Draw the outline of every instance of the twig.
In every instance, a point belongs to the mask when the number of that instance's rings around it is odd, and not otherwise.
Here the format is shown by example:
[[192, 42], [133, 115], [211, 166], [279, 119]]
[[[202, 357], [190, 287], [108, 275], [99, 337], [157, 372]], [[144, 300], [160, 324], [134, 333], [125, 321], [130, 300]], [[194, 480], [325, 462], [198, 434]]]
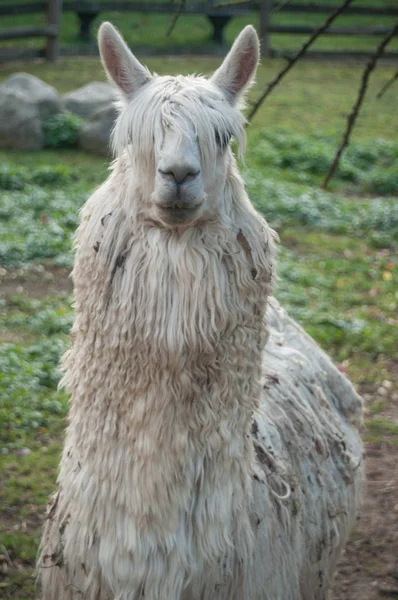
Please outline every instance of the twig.
[[395, 74], [392, 77], [382, 88], [379, 92], [376, 97], [378, 99], [380, 99], [383, 95], [389, 88], [398, 78], [398, 69]]
[[383, 39], [378, 46], [368, 62], [363, 72], [362, 77], [361, 84], [359, 89], [357, 98], [352, 110], [347, 119], [347, 124], [346, 129], [339, 147], [336, 153], [332, 163], [322, 185], [322, 189], [326, 189], [327, 186], [337, 167], [342, 154], [349, 142], [350, 136], [358, 116], [367, 88], [370, 75], [374, 69], [378, 60], [383, 53], [385, 48], [392, 38], [398, 31], [398, 22]]
[[319, 28], [315, 30], [311, 36], [289, 62], [267, 86], [256, 102], [254, 104], [248, 116], [248, 121], [251, 120], [265, 99], [293, 66], [312, 44], [346, 8], [354, 0], [345, 0], [342, 5], [335, 10]]
[[[212, 6], [215, 8], [223, 8], [231, 6], [235, 6], [243, 4], [249, 4], [248, 0], [228, 0], [224, 2], [218, 2]], [[277, 12], [286, 6], [291, 0], [282, 0], [279, 4], [272, 8], [271, 12], [273, 13]], [[258, 8], [259, 4], [260, 3], [256, 3], [255, 7]]]
[[174, 29], [179, 18], [184, 9], [186, 2], [186, 0], [181, 0], [176, 12], [173, 17], [169, 27], [166, 33], [166, 37], [170, 37], [171, 34]]
[[271, 12], [274, 13], [278, 12], [288, 4], [291, 0], [282, 0], [278, 5], [273, 8]]
[[1, 544], [0, 549], [4, 555], [8, 566], [12, 567], [13, 565], [12, 561], [6, 547], [3, 544], [2, 546]]
[[229, 1], [217, 3], [212, 6], [215, 8], [224, 8], [230, 6], [234, 6], [242, 4], [247, 4], [248, 2], [248, 0], [229, 0]]

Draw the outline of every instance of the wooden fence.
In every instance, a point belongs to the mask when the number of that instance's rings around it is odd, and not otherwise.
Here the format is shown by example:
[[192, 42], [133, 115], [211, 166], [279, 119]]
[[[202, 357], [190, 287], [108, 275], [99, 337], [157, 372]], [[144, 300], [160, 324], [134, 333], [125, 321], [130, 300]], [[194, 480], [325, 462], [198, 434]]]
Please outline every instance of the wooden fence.
[[[44, 49], [40, 51], [40, 55], [44, 56], [48, 61], [55, 61], [59, 56], [59, 44], [62, 4], [62, 0], [49, 0], [46, 2], [21, 5], [16, 3], [10, 4], [0, 4], [0, 15], [27, 14], [34, 12], [43, 12], [46, 16], [47, 24], [36, 26], [15, 27], [8, 29], [0, 29], [0, 41], [21, 38], [44, 37], [47, 41]], [[0, 58], [2, 53], [0, 51]]]
[[[315, 26], [295, 25], [275, 25], [272, 21], [274, 7], [281, 6], [279, 13], [289, 13], [296, 15], [330, 14], [337, 8], [338, 4], [328, 5], [311, 3], [307, 4], [291, 3], [276, 3], [271, 0], [262, 0], [256, 4], [260, 13], [260, 36], [262, 40], [262, 55], [275, 56], [283, 54], [272, 49], [271, 34], [305, 35], [310, 36], [315, 30]], [[393, 27], [378, 26], [366, 27], [355, 26], [345, 27], [335, 26], [327, 29], [322, 35], [341, 36], [385, 36]], [[351, 15], [381, 17], [389, 16], [398, 18], [398, 3], [394, 6], [369, 6], [351, 5], [344, 10], [344, 15]], [[358, 51], [347, 52], [347, 50], [335, 51], [328, 50], [326, 51], [312, 51], [307, 54], [314, 56], [330, 56], [365, 55], [369, 53]], [[396, 58], [398, 53], [385, 53], [385, 56]]]
[[[47, 12], [47, 24], [39, 27], [28, 27], [0, 30], [0, 41], [21, 37], [43, 36], [48, 38], [45, 50], [14, 48], [0, 48], [0, 58], [6, 59], [43, 56], [52, 61], [59, 55], [91, 54], [96, 52], [95, 48], [89, 44], [82, 43], [72, 46], [59, 47], [59, 36], [61, 11], [75, 12], [80, 22], [80, 42], [89, 42], [92, 38], [91, 27], [94, 19], [104, 12], [110, 11], [123, 12], [175, 14], [179, 6], [177, 0], [63, 0], [50, 0], [39, 2], [32, 0], [0, 0], [0, 15], [17, 15]], [[259, 13], [259, 25], [263, 54], [271, 56], [288, 55], [288, 51], [276, 51], [272, 45], [272, 34], [309, 35], [314, 31], [315, 27], [308, 25], [294, 25], [294, 15], [328, 14], [334, 11], [339, 3], [328, 5], [321, 3], [305, 3], [294, 0], [290, 2], [267, 0], [186, 0], [182, 14], [205, 14], [213, 26], [213, 41], [223, 44], [225, 26], [234, 17], [250, 14]], [[398, 17], [398, 0], [394, 5], [374, 6], [353, 5], [344, 10], [344, 15], [351, 15], [381, 17]], [[337, 26], [327, 29], [323, 35], [355, 36], [384, 36], [390, 29], [384, 26], [362, 27], [343, 27]], [[370, 53], [343, 50], [339, 51], [308, 52], [310, 56], [366, 55]], [[282, 25], [274, 23], [274, 10], [292, 15], [292, 24]], [[398, 52], [385, 53], [386, 57], [398, 57]]]

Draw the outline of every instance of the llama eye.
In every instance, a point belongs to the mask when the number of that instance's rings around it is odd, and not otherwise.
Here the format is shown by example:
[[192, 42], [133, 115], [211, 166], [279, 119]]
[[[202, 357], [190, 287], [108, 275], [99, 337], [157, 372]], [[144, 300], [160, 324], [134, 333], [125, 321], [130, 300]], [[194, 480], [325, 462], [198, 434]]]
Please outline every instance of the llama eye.
[[216, 143], [219, 148], [223, 150], [227, 147], [231, 139], [232, 135], [230, 132], [221, 132], [217, 129], [215, 129], [215, 137]]

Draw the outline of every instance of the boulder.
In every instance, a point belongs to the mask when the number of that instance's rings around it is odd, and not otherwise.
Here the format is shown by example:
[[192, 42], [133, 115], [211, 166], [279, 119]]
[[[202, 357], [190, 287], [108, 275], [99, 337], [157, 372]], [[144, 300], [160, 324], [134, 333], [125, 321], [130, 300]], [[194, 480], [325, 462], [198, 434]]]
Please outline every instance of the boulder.
[[83, 125], [79, 138], [79, 146], [86, 151], [105, 156], [109, 155], [111, 151], [109, 146], [110, 136], [112, 130], [117, 116], [117, 110], [112, 103], [97, 110]]
[[61, 110], [61, 101], [57, 91], [51, 86], [42, 81], [38, 78], [32, 75], [24, 73], [16, 73], [7, 79], [0, 87], [16, 92], [20, 93], [28, 99], [31, 103], [36, 104], [42, 121], [57, 113]]
[[3, 86], [0, 86], [0, 147], [4, 149], [27, 150], [38, 150], [42, 148], [44, 139], [41, 116], [39, 110], [38, 105], [19, 91]]
[[99, 109], [109, 104], [116, 99], [116, 93], [114, 88], [109, 84], [101, 82], [92, 82], [63, 96], [62, 101], [64, 108], [84, 118], [88, 118]]

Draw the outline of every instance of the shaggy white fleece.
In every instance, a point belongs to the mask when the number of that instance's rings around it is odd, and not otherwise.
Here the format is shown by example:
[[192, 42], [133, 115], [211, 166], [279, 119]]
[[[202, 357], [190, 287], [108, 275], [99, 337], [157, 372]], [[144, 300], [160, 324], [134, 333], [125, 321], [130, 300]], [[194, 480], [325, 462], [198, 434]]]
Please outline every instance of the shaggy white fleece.
[[[243, 120], [235, 105], [240, 95], [250, 83], [257, 63], [258, 43], [252, 28], [245, 29], [212, 81], [190, 77], [151, 77], [125, 47], [109, 23], [99, 33], [102, 58], [109, 74], [125, 95], [113, 138], [117, 157], [108, 180], [94, 193], [82, 210], [73, 275], [76, 305], [71, 347], [64, 357], [64, 384], [71, 396], [69, 422], [56, 493], [49, 508], [38, 567], [45, 600], [324, 600], [337, 560], [355, 518], [360, 491], [362, 446], [356, 428], [361, 419], [361, 400], [323, 352], [270, 298], [274, 265], [274, 233], [250, 204], [227, 141], [231, 134], [243, 142]], [[167, 151], [167, 129], [192, 137], [200, 151], [201, 172], [186, 198], [201, 198], [201, 214], [185, 226], [166, 226], [157, 215], [156, 160]], [[208, 184], [215, 169], [219, 181]]]

